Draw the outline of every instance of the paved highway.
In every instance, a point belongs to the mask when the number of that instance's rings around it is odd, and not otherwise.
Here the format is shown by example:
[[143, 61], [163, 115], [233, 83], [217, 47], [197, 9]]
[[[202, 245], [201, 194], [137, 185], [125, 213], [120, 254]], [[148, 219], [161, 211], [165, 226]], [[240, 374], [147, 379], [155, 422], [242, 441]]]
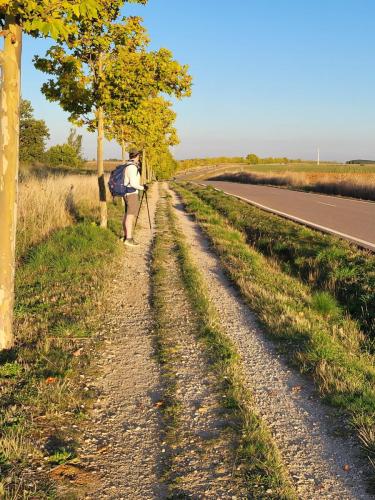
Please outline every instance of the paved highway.
[[241, 198], [259, 207], [326, 232], [332, 233], [356, 243], [361, 246], [375, 251], [375, 203], [332, 196], [301, 192], [285, 189], [263, 186], [220, 181], [201, 181], [205, 185], [210, 185], [227, 193]]

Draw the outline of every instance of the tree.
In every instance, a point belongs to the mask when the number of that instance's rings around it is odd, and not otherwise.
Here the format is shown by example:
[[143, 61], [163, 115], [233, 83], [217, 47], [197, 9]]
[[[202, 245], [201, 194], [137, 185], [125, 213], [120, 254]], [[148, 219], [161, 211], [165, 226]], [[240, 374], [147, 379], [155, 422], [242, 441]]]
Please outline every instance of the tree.
[[144, 178], [147, 182], [152, 179], [154, 170], [157, 177], [166, 163], [160, 161], [161, 158], [168, 159], [169, 147], [178, 144], [179, 141], [175, 127], [173, 126], [176, 116], [175, 112], [171, 108], [171, 103], [162, 97], [155, 97], [142, 101], [140, 105], [131, 112], [126, 115], [106, 114], [106, 124], [107, 138], [116, 140], [121, 144], [127, 143], [128, 146], [132, 146], [144, 151], [147, 161], [144, 161]]
[[45, 146], [46, 140], [50, 137], [48, 128], [44, 120], [36, 120], [33, 115], [33, 109], [30, 101], [21, 99], [20, 108], [20, 139], [19, 160], [25, 162], [41, 162], [44, 160]]
[[81, 162], [83, 161], [82, 154], [82, 135], [77, 133], [77, 131], [75, 128], [71, 128], [69, 134], [67, 141], [67, 144], [73, 148], [75, 152], [77, 159]]
[[251, 164], [258, 164], [259, 162], [259, 157], [257, 155], [253, 154], [250, 154], [246, 156], [246, 161]]
[[59, 102], [62, 108], [70, 114], [69, 119], [75, 124], [88, 126], [89, 130], [97, 132], [97, 167], [101, 226], [106, 228], [107, 222], [106, 189], [104, 180], [103, 147], [104, 128], [103, 124], [104, 116], [104, 108], [112, 99], [111, 89], [120, 82], [111, 82], [112, 75], [110, 69], [110, 59], [117, 58], [118, 46], [126, 46], [128, 50], [138, 50], [146, 43], [147, 39], [139, 18], [135, 17], [124, 18], [122, 22], [118, 23], [114, 22], [118, 15], [121, 2], [112, 1], [106, 14], [95, 22], [82, 23], [76, 36], [71, 37], [68, 51], [60, 44], [48, 50], [45, 58], [35, 57], [35, 67], [55, 77], [42, 86], [42, 91], [49, 100]]
[[65, 166], [73, 167], [77, 167], [81, 165], [81, 159], [77, 156], [77, 152], [75, 148], [68, 144], [64, 144], [60, 145], [55, 145], [50, 148], [46, 153], [46, 160], [50, 166], [54, 167]]
[[10, 348], [14, 342], [12, 330], [14, 294], [15, 248], [17, 199], [17, 185], [19, 161], [19, 119], [20, 97], [20, 81], [22, 38], [22, 33], [26, 32], [34, 36], [50, 36], [56, 40], [65, 40], [76, 31], [80, 22], [84, 19], [94, 19], [105, 7], [105, 2], [101, 0], [0, 0], [0, 25], [2, 29], [1, 34], [4, 38], [3, 48], [0, 52], [0, 63], [2, 67], [1, 78], [0, 103], [1, 126], [0, 133], [0, 211], [1, 215], [0, 230], [0, 349]]
[[126, 17], [119, 24], [113, 21], [118, 14], [112, 1], [113, 11], [106, 17], [102, 17], [99, 22], [82, 24], [80, 32], [71, 43], [71, 50], [67, 51], [61, 46], [52, 47], [47, 53], [45, 58], [35, 58], [35, 64], [37, 68], [53, 76], [41, 89], [49, 100], [57, 101], [70, 115], [70, 120], [78, 125], [87, 125], [90, 130], [97, 131], [97, 158], [99, 193], [101, 217], [101, 226], [106, 226], [107, 222], [106, 189], [104, 179], [103, 156], [104, 114], [125, 115], [138, 107], [144, 100], [161, 92], [180, 97], [190, 94], [191, 78], [187, 73], [187, 67], [173, 60], [171, 52], [165, 49], [153, 52], [147, 52], [148, 37], [138, 17]]

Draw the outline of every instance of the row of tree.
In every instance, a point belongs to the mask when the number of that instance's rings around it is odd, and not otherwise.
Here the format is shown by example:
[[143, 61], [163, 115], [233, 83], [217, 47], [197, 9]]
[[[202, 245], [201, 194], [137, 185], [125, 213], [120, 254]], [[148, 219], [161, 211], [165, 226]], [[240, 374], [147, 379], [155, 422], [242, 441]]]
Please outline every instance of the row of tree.
[[[165, 96], [180, 98], [191, 94], [191, 80], [187, 66], [180, 65], [169, 50], [149, 51], [149, 37], [139, 17], [118, 17], [125, 0], [0, 0], [0, 22], [4, 39], [4, 47], [0, 54], [2, 73], [0, 104], [1, 108], [0, 156], [0, 212], [2, 216], [0, 223], [0, 350], [13, 346], [12, 322], [13, 314], [18, 163], [19, 159], [19, 124], [22, 33], [26, 32], [36, 37], [52, 37], [56, 42], [43, 57], [35, 57], [35, 67], [51, 76], [41, 89], [48, 100], [58, 102], [69, 115], [70, 120], [77, 125], [85, 125], [97, 134], [97, 162], [101, 226], [107, 226], [107, 212], [103, 162], [103, 137], [117, 140], [124, 149], [130, 144], [147, 151], [149, 159], [147, 175], [151, 176], [156, 164], [156, 158], [162, 158], [164, 167], [169, 169], [172, 162], [168, 147], [177, 143], [177, 135], [173, 125], [175, 114]], [[128, 0], [143, 4], [148, 0]]]
[[259, 157], [255, 154], [251, 153], [244, 157], [222, 157], [200, 158], [181, 160], [177, 162], [178, 164], [177, 169], [182, 171], [191, 169], [196, 167], [223, 164], [239, 164], [239, 163], [256, 165], [257, 164], [281, 164], [296, 163], [300, 163], [303, 161], [300, 159], [289, 159], [285, 157], [265, 157], [263, 158]]
[[253, 153], [247, 155], [245, 159], [247, 163], [255, 165], [256, 164], [281, 164], [296, 163], [300, 163], [303, 161], [300, 159], [289, 159], [286, 157], [266, 157], [262, 158]]

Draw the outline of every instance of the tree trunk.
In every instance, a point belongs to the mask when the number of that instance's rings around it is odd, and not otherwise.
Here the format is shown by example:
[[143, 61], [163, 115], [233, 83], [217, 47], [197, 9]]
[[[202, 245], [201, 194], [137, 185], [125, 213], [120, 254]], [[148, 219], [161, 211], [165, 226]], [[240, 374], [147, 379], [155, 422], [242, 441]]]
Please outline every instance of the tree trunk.
[[0, 116], [1, 120], [0, 133], [0, 262], [0, 349], [8, 349], [15, 343], [12, 329], [13, 321], [14, 293], [16, 223], [17, 217], [17, 193], [19, 154], [19, 122], [20, 88], [21, 55], [22, 45], [22, 31], [15, 23], [15, 18], [10, 16], [6, 18], [5, 30], [10, 30], [5, 37], [2, 55], [2, 67], [0, 99]]
[[107, 228], [107, 211], [106, 194], [106, 190], [104, 174], [103, 151], [104, 124], [103, 121], [103, 108], [99, 107], [97, 111], [97, 169], [99, 192], [100, 216], [100, 226]]
[[122, 162], [125, 163], [126, 161], [126, 145], [124, 140], [123, 139], [121, 143], [122, 157]]
[[151, 176], [150, 165], [148, 158], [146, 160], [146, 166], [147, 180], [148, 184], [151, 180]]
[[146, 151], [144, 148], [142, 151], [142, 166], [141, 179], [141, 183], [143, 184], [147, 182], [147, 173], [146, 168], [147, 170], [146, 159]]

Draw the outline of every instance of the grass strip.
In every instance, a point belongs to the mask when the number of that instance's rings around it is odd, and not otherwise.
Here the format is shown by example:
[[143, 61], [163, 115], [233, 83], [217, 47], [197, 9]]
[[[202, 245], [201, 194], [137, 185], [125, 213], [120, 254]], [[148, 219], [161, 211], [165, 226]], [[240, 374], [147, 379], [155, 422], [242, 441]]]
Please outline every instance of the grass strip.
[[[163, 224], [163, 230], [156, 238], [157, 261], [154, 260], [154, 276], [158, 279], [164, 271], [160, 266], [162, 262], [158, 259], [162, 251], [162, 259], [168, 259], [168, 253], [166, 249], [162, 250], [162, 241], [172, 235], [179, 262], [183, 282], [188, 294], [192, 307], [197, 318], [198, 336], [203, 342], [207, 353], [212, 364], [210, 366], [214, 371], [223, 392], [223, 399], [226, 409], [231, 412], [233, 418], [237, 423], [236, 429], [239, 441], [238, 457], [241, 463], [241, 469], [250, 497], [255, 499], [268, 498], [287, 499], [296, 498], [283, 467], [279, 453], [273, 442], [271, 434], [255, 411], [249, 391], [245, 388], [239, 358], [234, 346], [220, 327], [219, 315], [210, 301], [207, 289], [201, 274], [191, 259], [186, 240], [179, 230], [169, 201], [166, 213], [167, 225]], [[163, 320], [158, 324], [163, 326]]]
[[55, 498], [55, 485], [49, 478], [49, 470], [54, 466], [78, 460], [76, 449], [79, 437], [74, 425], [83, 418], [92, 393], [80, 376], [88, 366], [95, 340], [91, 339], [92, 333], [97, 331], [97, 319], [100, 309], [103, 288], [111, 273], [111, 265], [119, 249], [116, 236], [110, 231], [99, 228], [95, 223], [84, 222], [55, 232], [46, 240], [29, 251], [16, 273], [16, 290], [15, 323], [17, 344], [13, 349], [0, 353], [0, 496], [7, 498], [17, 498], [22, 493], [22, 498]]
[[[161, 366], [161, 380], [163, 388], [163, 399], [160, 403], [160, 407], [163, 417], [165, 440], [171, 449], [178, 444], [178, 428], [181, 405], [177, 397], [177, 378], [175, 364], [179, 355], [175, 345], [171, 343], [169, 334], [170, 326], [170, 318], [169, 313], [170, 307], [165, 298], [165, 290], [168, 280], [167, 263], [170, 259], [170, 249], [173, 244], [171, 233], [166, 231], [166, 218], [165, 213], [159, 201], [155, 219], [156, 231], [152, 252], [151, 274], [152, 294], [152, 303], [154, 315], [156, 356]], [[173, 493], [173, 459], [171, 454], [166, 454], [163, 463], [163, 480], [169, 484], [170, 492]]]
[[326, 401], [344, 411], [349, 417], [350, 423], [354, 425], [370, 460], [375, 460], [375, 438], [373, 430], [375, 423], [375, 376], [374, 357], [361, 351], [362, 335], [355, 322], [345, 317], [339, 309], [324, 311], [311, 293], [310, 289], [298, 280], [284, 273], [275, 262], [270, 261], [247, 244], [244, 234], [229, 224], [227, 220], [190, 190], [180, 185], [174, 185], [175, 189], [181, 196], [189, 212], [192, 213], [209, 238], [228, 275], [237, 286], [270, 335], [276, 340], [293, 365], [298, 366], [301, 371], [309, 374], [313, 377], [322, 396]]
[[[319, 232], [261, 210], [242, 201], [210, 188], [192, 186], [188, 188], [222, 215], [237, 229], [245, 234], [247, 241], [263, 254], [277, 260], [283, 270], [301, 279], [316, 291], [332, 295], [360, 325], [368, 340], [364, 347], [375, 348], [375, 255], [368, 251], [362, 250], [351, 244], [336, 237]], [[324, 297], [316, 300], [324, 301]]]
[[302, 175], [298, 178], [298, 171], [290, 171], [286, 170], [279, 172], [271, 171], [264, 174], [254, 172], [256, 171], [226, 172], [217, 174], [211, 179], [225, 181], [281, 187], [285, 187], [291, 189], [301, 191], [343, 196], [375, 201], [375, 186], [373, 180], [369, 175], [368, 179], [363, 178], [358, 179], [358, 172], [351, 172], [353, 176], [347, 176], [347, 179], [337, 178], [333, 175], [320, 180], [306, 180], [307, 175]]

